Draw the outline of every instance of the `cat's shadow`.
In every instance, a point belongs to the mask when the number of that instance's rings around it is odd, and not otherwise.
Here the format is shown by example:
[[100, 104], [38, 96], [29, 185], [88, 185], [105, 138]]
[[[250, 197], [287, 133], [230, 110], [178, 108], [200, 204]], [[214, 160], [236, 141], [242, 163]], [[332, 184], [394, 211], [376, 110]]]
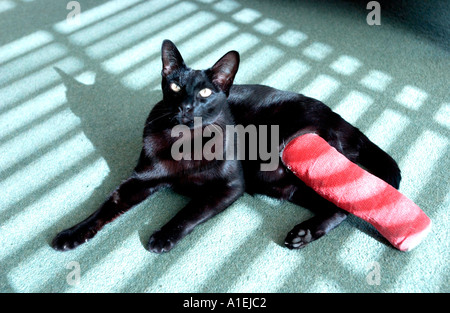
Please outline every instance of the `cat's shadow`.
[[94, 146], [96, 151], [106, 160], [111, 171], [115, 171], [125, 165], [128, 169], [130, 165], [127, 161], [136, 160], [141, 148], [144, 124], [152, 106], [160, 99], [160, 92], [156, 91], [148, 93], [137, 91], [132, 91], [122, 86], [119, 82], [115, 81], [108, 76], [102, 73], [96, 75], [94, 83], [89, 85], [80, 82], [60, 69], [55, 67], [61, 78], [66, 88], [66, 100], [71, 111], [80, 118], [82, 130], [86, 136]]
[[59, 224], [54, 226], [57, 231], [73, 226], [75, 220], [80, 221], [96, 210], [111, 192], [125, 179], [131, 174], [137, 162], [142, 146], [142, 138], [145, 121], [151, 109], [161, 98], [161, 91], [134, 91], [126, 88], [105, 73], [97, 73], [93, 84], [85, 84], [79, 81], [59, 68], [55, 67], [66, 89], [66, 99], [68, 107], [80, 120], [80, 126], [83, 133], [94, 147], [95, 155], [102, 158], [106, 163], [109, 171], [107, 175], [102, 181], [101, 185], [96, 188], [90, 197], [76, 208], [73, 213], [63, 217]]

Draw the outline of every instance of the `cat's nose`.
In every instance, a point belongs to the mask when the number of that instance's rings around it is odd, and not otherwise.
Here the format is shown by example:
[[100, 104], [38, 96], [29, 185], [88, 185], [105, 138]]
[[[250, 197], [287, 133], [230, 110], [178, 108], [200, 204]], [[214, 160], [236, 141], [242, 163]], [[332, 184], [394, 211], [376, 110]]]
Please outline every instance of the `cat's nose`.
[[186, 104], [184, 105], [183, 106], [183, 111], [186, 112], [190, 112], [193, 108], [192, 104]]
[[191, 104], [183, 104], [179, 109], [180, 113], [179, 114], [179, 119], [180, 123], [186, 124], [192, 121], [193, 119], [193, 105]]

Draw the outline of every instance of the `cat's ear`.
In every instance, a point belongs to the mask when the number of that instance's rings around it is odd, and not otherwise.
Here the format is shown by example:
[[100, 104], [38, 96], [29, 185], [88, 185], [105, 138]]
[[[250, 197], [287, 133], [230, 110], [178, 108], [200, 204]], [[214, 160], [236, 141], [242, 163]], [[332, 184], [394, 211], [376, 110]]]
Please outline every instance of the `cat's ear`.
[[219, 59], [211, 69], [211, 74], [212, 82], [223, 91], [228, 94], [230, 88], [233, 82], [235, 76], [238, 70], [240, 59], [239, 53], [236, 51], [231, 51], [226, 53], [223, 57]]
[[180, 68], [185, 67], [184, 61], [180, 53], [174, 43], [167, 39], [163, 41], [161, 51], [162, 62], [163, 64], [162, 75], [166, 77], [172, 73]]

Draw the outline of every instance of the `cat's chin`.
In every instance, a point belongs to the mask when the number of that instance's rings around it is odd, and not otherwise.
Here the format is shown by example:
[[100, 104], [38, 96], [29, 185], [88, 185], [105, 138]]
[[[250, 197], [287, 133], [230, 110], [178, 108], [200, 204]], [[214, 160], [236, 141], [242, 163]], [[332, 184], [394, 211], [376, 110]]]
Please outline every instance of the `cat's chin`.
[[183, 117], [179, 120], [180, 124], [185, 125], [191, 127], [195, 126], [194, 125], [194, 123], [193, 119]]
[[216, 119], [202, 119], [201, 123], [196, 123], [193, 119], [185, 118], [179, 118], [178, 121], [179, 125], [184, 125], [192, 129], [196, 128], [197, 127], [204, 127], [204, 126], [212, 124], [216, 122]]
[[176, 119], [176, 123], [177, 121], [178, 125], [184, 125], [190, 127], [188, 128], [193, 128], [194, 126], [194, 120], [192, 118], [186, 117], [177, 116]]
[[179, 121], [180, 126], [181, 125], [184, 125], [190, 128], [191, 129], [195, 128], [196, 124], [195, 126], [194, 121], [190, 120], [191, 121]]

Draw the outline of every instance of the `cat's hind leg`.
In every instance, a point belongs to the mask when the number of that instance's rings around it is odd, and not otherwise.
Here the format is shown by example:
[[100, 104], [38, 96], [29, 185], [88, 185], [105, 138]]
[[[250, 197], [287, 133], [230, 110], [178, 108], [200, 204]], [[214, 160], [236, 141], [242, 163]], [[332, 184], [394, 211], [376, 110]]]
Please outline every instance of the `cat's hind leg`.
[[304, 188], [300, 188], [295, 191], [290, 198], [289, 201], [301, 206], [311, 209], [318, 213], [315, 216], [295, 226], [287, 235], [285, 242], [286, 247], [293, 249], [297, 249], [305, 247], [308, 244], [324, 236], [346, 219], [348, 213], [321, 197], [308, 187], [304, 186]]
[[329, 214], [318, 215], [311, 218], [295, 226], [288, 234], [285, 240], [285, 246], [291, 249], [297, 249], [302, 248], [308, 244], [320, 238], [339, 225], [348, 215], [344, 212], [337, 211]]

